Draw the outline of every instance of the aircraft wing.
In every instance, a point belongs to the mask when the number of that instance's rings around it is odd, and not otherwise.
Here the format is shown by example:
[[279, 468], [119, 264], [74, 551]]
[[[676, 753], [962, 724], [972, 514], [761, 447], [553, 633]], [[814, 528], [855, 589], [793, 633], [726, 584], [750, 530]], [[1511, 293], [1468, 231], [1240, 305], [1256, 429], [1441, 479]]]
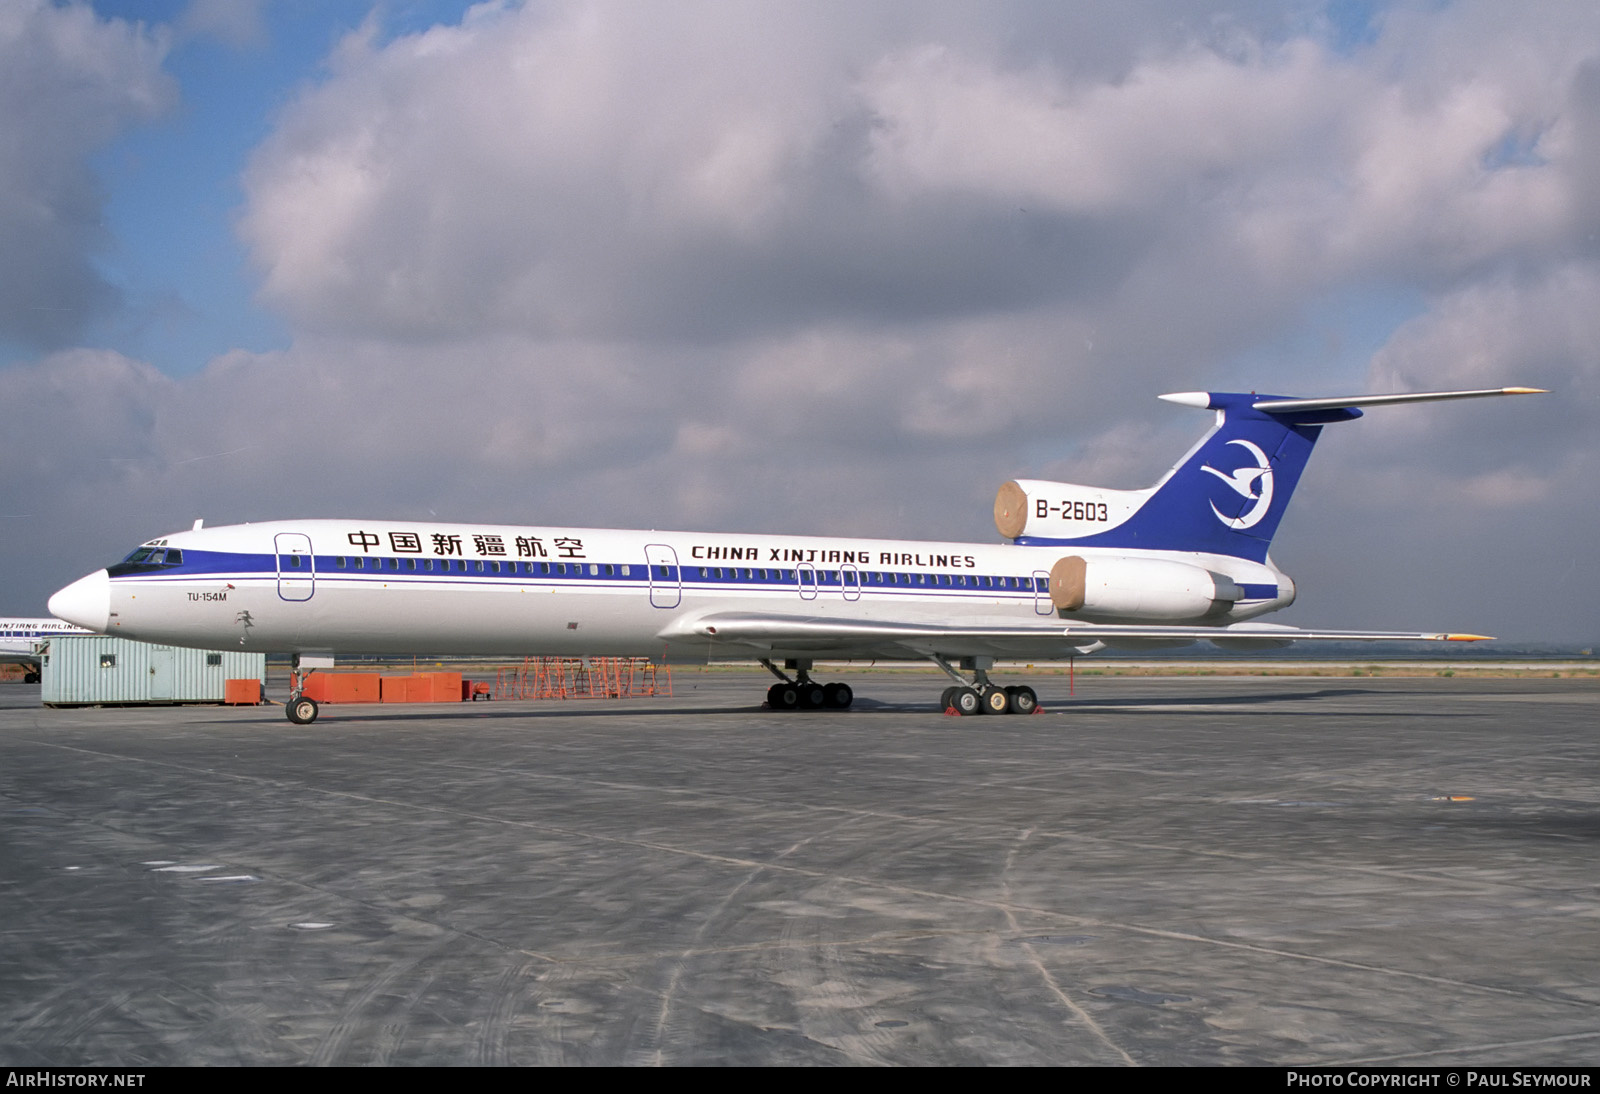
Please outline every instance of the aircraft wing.
[[1044, 659], [1074, 656], [1111, 645], [1168, 644], [1199, 640], [1246, 649], [1279, 647], [1298, 641], [1480, 641], [1490, 636], [1443, 632], [1383, 632], [1336, 630], [1307, 630], [1274, 624], [1244, 623], [1215, 627], [1114, 624], [1103, 625], [1054, 620], [1035, 623], [966, 626], [775, 614], [724, 612], [678, 621], [659, 634], [668, 641], [704, 641], [733, 654], [899, 658], [921, 659], [935, 653], [947, 656], [993, 656]]

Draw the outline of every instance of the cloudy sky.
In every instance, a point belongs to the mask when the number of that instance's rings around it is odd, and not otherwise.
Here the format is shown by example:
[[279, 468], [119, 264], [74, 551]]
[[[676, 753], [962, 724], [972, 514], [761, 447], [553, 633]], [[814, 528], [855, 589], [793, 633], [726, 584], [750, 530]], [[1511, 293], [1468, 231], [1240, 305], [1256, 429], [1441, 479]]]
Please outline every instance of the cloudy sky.
[[0, 613], [40, 615], [49, 592], [148, 538], [191, 525], [316, 515], [993, 540], [993, 490], [1018, 475], [1132, 488], [1152, 482], [1208, 424], [1208, 415], [1154, 400], [1169, 390], [1255, 390], [1304, 395], [1528, 384], [1551, 396], [1381, 411], [1326, 432], [1273, 550], [1302, 592], [1282, 621], [1312, 626], [1478, 629], [1521, 640], [1600, 640], [1600, 6], [1588, 3], [1127, 0], [1114, 4], [674, 0], [670, 3], [245, 0], [4, 0], [0, 19]]

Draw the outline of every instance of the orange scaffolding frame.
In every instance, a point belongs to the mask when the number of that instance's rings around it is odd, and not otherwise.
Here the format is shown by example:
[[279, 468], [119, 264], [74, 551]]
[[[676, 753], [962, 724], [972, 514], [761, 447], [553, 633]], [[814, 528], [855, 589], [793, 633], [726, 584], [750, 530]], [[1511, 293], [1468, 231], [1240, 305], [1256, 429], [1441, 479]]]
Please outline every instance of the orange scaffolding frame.
[[497, 670], [494, 693], [495, 699], [570, 699], [672, 696], [670, 667], [658, 665], [646, 658], [592, 657], [588, 658], [530, 657], [517, 667], [503, 667]]

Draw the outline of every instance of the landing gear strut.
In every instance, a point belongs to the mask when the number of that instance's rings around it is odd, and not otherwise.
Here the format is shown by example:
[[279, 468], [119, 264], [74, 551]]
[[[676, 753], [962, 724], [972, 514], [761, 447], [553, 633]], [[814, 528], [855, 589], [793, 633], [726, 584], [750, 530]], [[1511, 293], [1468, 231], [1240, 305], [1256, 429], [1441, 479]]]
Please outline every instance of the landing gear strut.
[[980, 714], [1033, 714], [1038, 706], [1036, 693], [1028, 686], [1001, 687], [989, 681], [988, 672], [993, 664], [993, 658], [983, 657], [961, 658], [961, 667], [973, 672], [973, 681], [969, 684], [943, 656], [930, 653], [929, 658], [956, 682], [956, 686], [945, 689], [941, 698], [941, 708], [965, 716]]
[[853, 701], [853, 689], [843, 683], [818, 684], [811, 680], [809, 674], [812, 664], [810, 660], [787, 660], [784, 667], [794, 670], [796, 678], [792, 680], [769, 660], [761, 659], [760, 663], [781, 681], [771, 686], [766, 694], [767, 704], [771, 709], [780, 711], [832, 709], [848, 709]]
[[291, 673], [291, 692], [289, 700], [285, 705], [285, 713], [290, 722], [299, 725], [306, 725], [315, 722], [319, 712], [319, 705], [314, 699], [304, 696], [302, 692], [307, 674], [302, 676], [299, 666], [299, 656], [296, 654]]

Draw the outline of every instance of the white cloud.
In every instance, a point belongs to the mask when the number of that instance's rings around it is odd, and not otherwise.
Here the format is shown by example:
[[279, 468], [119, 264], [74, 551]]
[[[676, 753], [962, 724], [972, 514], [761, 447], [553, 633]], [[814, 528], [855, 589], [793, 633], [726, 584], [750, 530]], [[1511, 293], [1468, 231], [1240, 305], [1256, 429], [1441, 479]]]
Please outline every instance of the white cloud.
[[1327, 126], [1349, 102], [1343, 76], [1313, 43], [1301, 40], [1238, 60], [1199, 48], [1141, 63], [1119, 81], [1076, 86], [1051, 69], [1012, 72], [944, 47], [929, 47], [886, 58], [865, 81], [864, 95], [879, 125], [873, 138], [872, 174], [895, 193], [946, 189], [1003, 201], [1035, 202], [1073, 213], [1143, 210], [1218, 172], [1234, 174], [1305, 153], [1308, 139]]
[[55, 5], [42, 0], [15, 0], [0, 6], [0, 255], [0, 340], [38, 348], [68, 345], [91, 317], [115, 304], [116, 293], [95, 269], [93, 258], [110, 242], [100, 224], [105, 196], [90, 167], [90, 156], [130, 124], [153, 117], [172, 103], [175, 89], [161, 69], [166, 47], [163, 36], [122, 21], [100, 19], [84, 4]]
[[182, 36], [211, 37], [236, 47], [258, 46], [265, 43], [267, 36], [261, 12], [263, 0], [192, 0], [177, 21], [177, 30]]

